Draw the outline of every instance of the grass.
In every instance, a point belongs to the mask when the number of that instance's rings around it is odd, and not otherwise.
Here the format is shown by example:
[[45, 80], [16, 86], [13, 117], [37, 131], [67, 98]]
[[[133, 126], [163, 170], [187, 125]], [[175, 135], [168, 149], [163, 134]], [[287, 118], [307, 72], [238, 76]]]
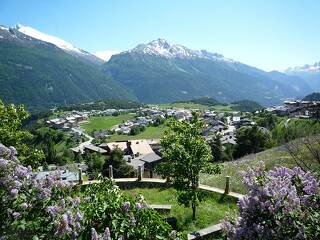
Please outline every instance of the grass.
[[135, 113], [129, 113], [125, 114], [122, 114], [118, 116], [103, 116], [91, 117], [88, 122], [82, 123], [81, 126], [87, 133], [91, 133], [93, 130], [97, 130], [108, 129], [115, 125], [117, 125], [125, 121], [132, 119], [134, 119], [136, 115]]
[[159, 139], [163, 136], [164, 132], [167, 128], [167, 126], [165, 126], [164, 124], [156, 127], [151, 126], [147, 127], [146, 127], [145, 131], [141, 132], [140, 134], [134, 135], [112, 135], [108, 140], [109, 142], [120, 141], [130, 140], [141, 139]]
[[124, 190], [122, 191], [126, 194], [134, 197], [140, 194], [144, 196], [146, 200], [149, 204], [168, 204], [172, 205], [170, 216], [173, 216], [177, 218], [177, 226], [179, 231], [184, 231], [187, 233], [207, 227], [211, 225], [219, 223], [226, 215], [227, 211], [233, 211], [237, 209], [236, 200], [230, 197], [215, 193], [208, 192], [208, 199], [200, 204], [197, 208], [197, 219], [193, 224], [192, 219], [192, 209], [179, 205], [177, 201], [177, 195], [176, 191], [172, 188], [167, 189], [155, 188], [134, 188], [136, 189]]
[[292, 168], [296, 165], [294, 161], [286, 151], [283, 147], [277, 147], [255, 154], [248, 155], [232, 162], [228, 162], [222, 163], [223, 168], [221, 175], [209, 175], [205, 174], [201, 176], [201, 183], [204, 184], [224, 189], [225, 185], [225, 177], [230, 176], [231, 187], [231, 191], [242, 193], [246, 194], [246, 190], [243, 184], [242, 172], [244, 172], [251, 167], [258, 166], [260, 162], [263, 162], [267, 170], [271, 169], [277, 166], [283, 166]]

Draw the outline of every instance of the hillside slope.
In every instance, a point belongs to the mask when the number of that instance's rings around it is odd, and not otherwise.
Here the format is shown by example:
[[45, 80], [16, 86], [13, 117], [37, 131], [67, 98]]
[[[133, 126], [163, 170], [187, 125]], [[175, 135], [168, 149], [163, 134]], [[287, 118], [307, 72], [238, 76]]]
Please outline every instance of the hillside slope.
[[61, 105], [93, 101], [103, 99], [131, 99], [136, 100], [135, 96], [122, 85], [105, 76], [95, 67], [90, 65], [63, 51], [54, 45], [28, 36], [14, 29], [8, 29], [0, 26], [0, 98], [5, 102], [18, 104], [22, 103], [26, 105], [29, 110], [36, 110], [43, 109], [57, 105]]

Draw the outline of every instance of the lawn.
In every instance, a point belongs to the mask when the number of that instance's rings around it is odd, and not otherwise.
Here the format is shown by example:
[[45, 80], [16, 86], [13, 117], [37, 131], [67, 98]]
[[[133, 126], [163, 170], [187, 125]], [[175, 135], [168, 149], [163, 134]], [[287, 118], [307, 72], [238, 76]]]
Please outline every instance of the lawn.
[[144, 139], [158, 139], [162, 138], [163, 135], [165, 130], [167, 129], [167, 125], [166, 127], [164, 124], [156, 127], [151, 126], [147, 127], [146, 127], [145, 131], [141, 132], [140, 134], [134, 135], [118, 135], [116, 134], [111, 136], [108, 140], [108, 142], [121, 141], [129, 140]]
[[129, 113], [125, 114], [122, 114], [118, 116], [102, 116], [92, 117], [87, 121], [89, 122], [82, 123], [81, 126], [87, 133], [91, 133], [94, 130], [108, 129], [115, 125], [117, 125], [125, 121], [132, 119], [134, 119], [136, 115], [135, 113]]
[[178, 204], [176, 191], [172, 188], [167, 189], [153, 188], [136, 188], [129, 190], [123, 190], [124, 193], [132, 196], [143, 195], [149, 204], [168, 204], [172, 205], [170, 216], [173, 216], [177, 218], [177, 225], [179, 231], [184, 231], [188, 233], [197, 230], [207, 227], [211, 225], [219, 223], [226, 215], [227, 212], [230, 211], [234, 212], [237, 208], [236, 204], [236, 200], [230, 197], [215, 193], [208, 192], [208, 196], [207, 200], [203, 202], [198, 206], [197, 211], [197, 219], [193, 224], [192, 219], [192, 212], [191, 208], [187, 208]]
[[263, 162], [267, 170], [271, 169], [277, 166], [284, 166], [292, 168], [296, 165], [294, 161], [286, 151], [284, 147], [277, 147], [255, 154], [248, 155], [232, 162], [228, 162], [222, 163], [222, 173], [219, 175], [208, 175], [206, 174], [202, 175], [200, 180], [202, 184], [204, 184], [220, 188], [225, 188], [225, 176], [231, 176], [230, 180], [231, 184], [231, 191], [242, 193], [246, 193], [246, 190], [243, 184], [242, 172], [244, 172], [251, 167], [258, 166], [260, 162]]

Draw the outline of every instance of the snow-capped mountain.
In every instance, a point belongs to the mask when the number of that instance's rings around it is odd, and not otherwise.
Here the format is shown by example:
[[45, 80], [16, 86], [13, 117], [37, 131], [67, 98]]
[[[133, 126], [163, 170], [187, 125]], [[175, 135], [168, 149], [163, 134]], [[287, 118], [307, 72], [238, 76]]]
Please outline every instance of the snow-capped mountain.
[[320, 62], [317, 62], [312, 65], [307, 64], [303, 66], [292, 67], [287, 69], [285, 72], [311, 72], [309, 73], [316, 72], [320, 72]]
[[18, 25], [15, 25], [14, 29], [26, 35], [31, 37], [54, 45], [66, 52], [74, 56], [88, 60], [95, 63], [101, 64], [104, 62], [99, 58], [98, 58], [94, 55], [84, 50], [78, 48], [74, 46], [70, 43], [66, 41], [55, 36], [52, 36], [45, 33], [39, 31], [31, 27], [22, 25], [20, 24], [16, 24]]
[[231, 59], [226, 58], [222, 55], [217, 53], [212, 53], [205, 50], [193, 50], [181, 45], [177, 44], [172, 44], [164, 39], [161, 38], [154, 40], [147, 44], [140, 44], [134, 48], [123, 53], [138, 53], [152, 55], [159, 56], [167, 58], [180, 58], [184, 59], [184, 58], [188, 59], [193, 58], [204, 58], [212, 60], [219, 60], [231, 62], [235, 62]]

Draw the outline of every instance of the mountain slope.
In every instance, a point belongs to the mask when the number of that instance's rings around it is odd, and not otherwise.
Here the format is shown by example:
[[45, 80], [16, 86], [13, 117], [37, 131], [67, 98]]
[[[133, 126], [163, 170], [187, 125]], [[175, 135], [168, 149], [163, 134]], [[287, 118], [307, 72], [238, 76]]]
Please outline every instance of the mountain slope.
[[291, 78], [285, 75], [285, 79], [281, 77], [275, 80], [271, 74], [230, 59], [226, 58], [219, 54], [213, 53], [203, 50], [192, 50], [180, 45], [175, 44], [171, 44], [162, 39], [158, 39], [146, 44], [141, 44], [131, 50], [112, 56], [110, 60], [102, 66], [104, 72], [116, 80], [122, 83], [133, 91], [140, 101], [148, 103], [170, 102], [184, 100], [206, 96], [213, 97], [222, 102], [229, 102], [244, 99], [254, 100], [266, 105], [277, 104], [286, 98], [290, 98], [305, 94], [303, 87], [296, 89], [291, 82]]
[[60, 49], [56, 45], [33, 38], [22, 33], [16, 29], [0, 27], [0, 96], [5, 102], [22, 103], [26, 105], [29, 110], [44, 109], [56, 105], [86, 102], [103, 99], [137, 99], [125, 87], [102, 74], [97, 68], [86, 63]]
[[16, 30], [28, 36], [45, 42], [50, 43], [56, 46], [67, 53], [72, 55], [80, 60], [91, 62], [91, 63], [99, 65], [103, 64], [105, 61], [98, 57], [88, 52], [81, 49], [75, 47], [70, 43], [57, 37], [46, 34], [28, 26], [24, 26], [18, 23], [15, 27]]
[[294, 76], [297, 76], [305, 80], [309, 85], [312, 89], [312, 91], [320, 91], [320, 62], [318, 62], [311, 65], [307, 64], [303, 66], [299, 67], [288, 68], [285, 72], [286, 74]]

